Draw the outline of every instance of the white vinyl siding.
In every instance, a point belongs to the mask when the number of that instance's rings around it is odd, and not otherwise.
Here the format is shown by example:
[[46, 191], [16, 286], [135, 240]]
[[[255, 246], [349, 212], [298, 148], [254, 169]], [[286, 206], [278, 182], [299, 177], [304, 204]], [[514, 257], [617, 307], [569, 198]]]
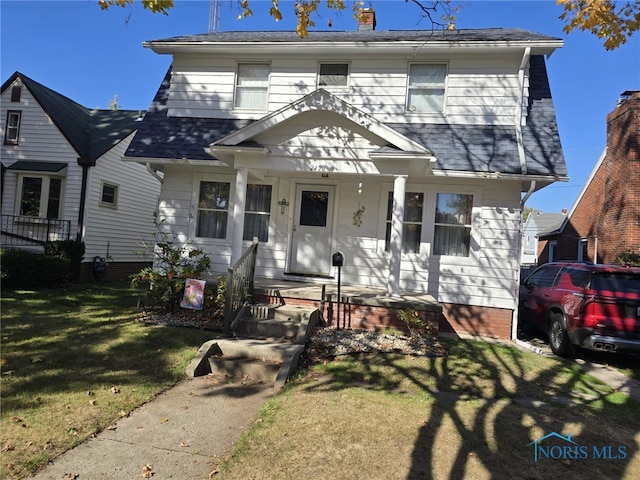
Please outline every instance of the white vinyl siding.
[[[111, 262], [140, 262], [153, 260], [142, 248], [143, 242], [151, 242], [155, 237], [154, 214], [157, 210], [157, 205], [160, 186], [159, 181], [151, 176], [143, 165], [123, 161], [122, 157], [132, 138], [132, 134], [114, 147], [96, 161], [96, 165], [89, 170], [88, 195], [85, 212], [85, 261], [92, 261], [94, 256], [109, 257]], [[116, 207], [104, 201], [105, 186], [116, 187]]]
[[101, 205], [113, 208], [117, 208], [118, 202], [118, 185], [113, 184], [109, 183], [103, 181], [101, 191], [102, 189], [101, 198]]
[[[345, 100], [382, 122], [403, 123], [440, 123], [513, 125], [519, 90], [517, 77], [522, 54], [497, 52], [492, 54], [484, 53], [471, 56], [467, 54], [433, 55], [426, 57], [424, 63], [447, 64], [446, 91], [446, 118], [443, 112], [431, 113], [413, 112], [407, 116], [407, 92], [409, 64], [421, 62], [419, 56], [410, 62], [394, 56], [382, 56], [373, 60], [365, 56], [349, 60], [349, 88], [330, 89], [332, 93]], [[258, 119], [265, 113], [234, 108], [236, 61], [230, 58], [208, 58], [192, 55], [174, 56], [171, 88], [169, 93], [168, 116], [190, 116], [206, 118], [239, 118]], [[272, 112], [314, 91], [318, 86], [319, 62], [309, 56], [284, 56], [271, 59], [268, 93], [268, 111]], [[525, 69], [524, 102], [526, 106], [528, 93], [528, 70]], [[239, 59], [240, 64], [253, 62]], [[339, 58], [330, 63], [341, 63]]]

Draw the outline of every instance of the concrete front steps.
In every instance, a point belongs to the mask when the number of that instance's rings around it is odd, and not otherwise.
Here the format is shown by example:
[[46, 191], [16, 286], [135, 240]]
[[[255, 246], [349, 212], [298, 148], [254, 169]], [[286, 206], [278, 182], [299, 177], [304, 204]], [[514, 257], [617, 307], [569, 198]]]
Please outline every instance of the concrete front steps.
[[290, 376], [295, 370], [309, 334], [321, 317], [318, 309], [307, 307], [263, 304], [246, 306], [241, 316], [230, 326], [235, 337], [210, 340], [202, 345], [187, 368], [187, 375], [195, 377], [210, 374], [222, 374], [232, 377], [248, 377], [252, 379], [273, 383], [276, 390], [282, 388]]

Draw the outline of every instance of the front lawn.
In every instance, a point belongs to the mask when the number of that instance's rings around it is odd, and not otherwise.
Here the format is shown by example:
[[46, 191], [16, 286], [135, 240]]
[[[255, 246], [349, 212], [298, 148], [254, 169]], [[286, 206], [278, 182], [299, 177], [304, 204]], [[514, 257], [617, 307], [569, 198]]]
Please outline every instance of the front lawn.
[[2, 310], [1, 393], [0, 438], [2, 449], [1, 478], [23, 478], [56, 456], [102, 430], [184, 377], [185, 368], [201, 344], [214, 337], [216, 333], [190, 328], [168, 327], [146, 324], [137, 320], [139, 312], [138, 300], [145, 295], [145, 289], [133, 290], [127, 283], [109, 284], [95, 283], [61, 289], [38, 291], [2, 291]]

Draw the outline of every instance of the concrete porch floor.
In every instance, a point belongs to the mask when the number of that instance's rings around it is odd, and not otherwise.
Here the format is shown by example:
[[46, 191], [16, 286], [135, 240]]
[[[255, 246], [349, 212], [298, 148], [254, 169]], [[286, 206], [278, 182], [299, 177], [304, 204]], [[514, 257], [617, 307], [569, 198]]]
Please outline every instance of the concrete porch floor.
[[[291, 298], [318, 301], [337, 302], [338, 289], [337, 282], [330, 279], [309, 281], [262, 278], [256, 278], [254, 286], [257, 292], [261, 294], [277, 294], [284, 298]], [[380, 306], [390, 308], [404, 308], [411, 307], [416, 308], [417, 305], [439, 308], [439, 302], [430, 294], [411, 292], [401, 292], [400, 296], [394, 297], [387, 296], [385, 289], [343, 284], [340, 288], [340, 294], [343, 302], [352, 304], [372, 306]]]

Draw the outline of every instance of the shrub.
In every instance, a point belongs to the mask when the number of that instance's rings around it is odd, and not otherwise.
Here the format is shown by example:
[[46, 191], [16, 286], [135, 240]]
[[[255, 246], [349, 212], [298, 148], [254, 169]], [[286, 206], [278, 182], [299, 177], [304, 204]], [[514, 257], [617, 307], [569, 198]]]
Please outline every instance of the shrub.
[[39, 254], [19, 249], [7, 249], [0, 251], [1, 275], [3, 288], [20, 289], [51, 288], [67, 283], [69, 277], [70, 261], [62, 257]]
[[67, 240], [63, 241], [58, 241], [47, 243], [45, 246], [45, 255], [47, 255], [64, 258], [70, 261], [69, 278], [70, 282], [78, 282], [80, 278], [80, 273], [81, 265], [85, 252], [85, 245], [83, 242], [75, 240]]
[[167, 233], [162, 230], [162, 223], [155, 222], [158, 231], [156, 245], [143, 244], [143, 250], [153, 254], [155, 259], [153, 266], [145, 268], [131, 277], [132, 286], [136, 287], [142, 282], [149, 282], [151, 289], [149, 296], [153, 303], [171, 312], [175, 311], [179, 305], [183, 295], [184, 286], [186, 278], [202, 279], [206, 277], [210, 264], [210, 258], [202, 249], [194, 248], [191, 244], [180, 242], [172, 232]]
[[640, 253], [633, 253], [629, 251], [628, 252], [624, 252], [619, 255], [616, 261], [616, 263], [623, 265], [640, 266]]
[[412, 338], [421, 337], [428, 337], [433, 336], [433, 326], [432, 322], [423, 320], [421, 317], [420, 312], [412, 308], [406, 308], [398, 312], [398, 317], [406, 326]]

